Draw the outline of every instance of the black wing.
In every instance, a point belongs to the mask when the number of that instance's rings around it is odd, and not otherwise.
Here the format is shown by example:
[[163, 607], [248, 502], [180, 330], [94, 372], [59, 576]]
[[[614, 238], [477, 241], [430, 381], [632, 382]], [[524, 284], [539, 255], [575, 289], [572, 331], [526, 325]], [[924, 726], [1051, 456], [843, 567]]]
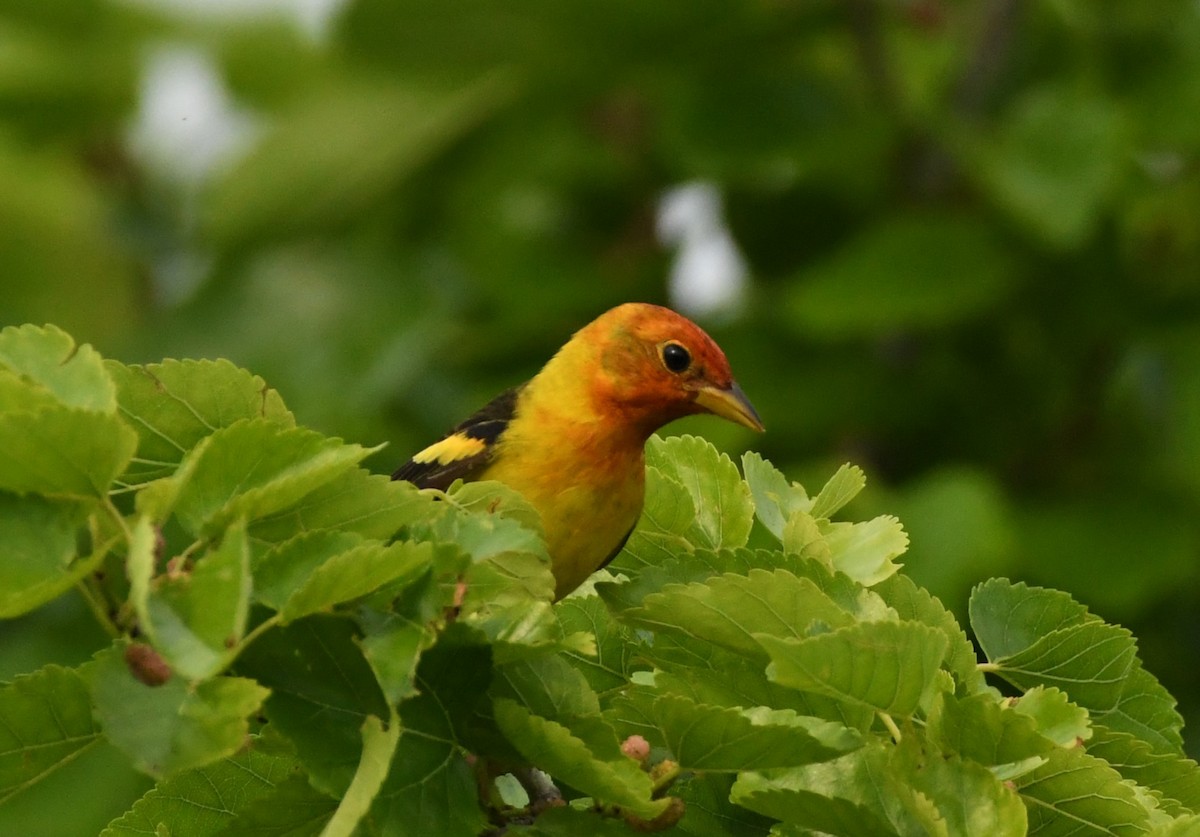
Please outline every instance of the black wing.
[[517, 399], [522, 387], [515, 387], [502, 393], [473, 415], [458, 425], [440, 440], [416, 454], [393, 473], [392, 479], [409, 481], [420, 488], [446, 489], [458, 478], [469, 480], [477, 474], [491, 461], [496, 444], [514, 415]]

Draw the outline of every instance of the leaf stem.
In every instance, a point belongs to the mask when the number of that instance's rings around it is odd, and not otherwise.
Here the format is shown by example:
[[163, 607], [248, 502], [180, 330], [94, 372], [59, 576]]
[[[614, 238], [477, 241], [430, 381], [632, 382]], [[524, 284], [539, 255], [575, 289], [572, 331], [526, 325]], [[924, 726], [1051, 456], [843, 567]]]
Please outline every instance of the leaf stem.
[[241, 641], [227, 652], [223, 668], [229, 667], [245, 649], [263, 634], [280, 623], [280, 613], [275, 613], [260, 623], [243, 637]]
[[899, 728], [889, 714], [884, 712], [879, 712], [878, 714], [883, 724], [888, 730], [895, 743], [898, 744], [902, 742], [902, 734]]
[[106, 494], [102, 503], [112, 519], [115, 521], [123, 535], [127, 545], [131, 543], [132, 539], [132, 533], [129, 527], [121, 513], [112, 501], [110, 496]]
[[991, 662], [977, 663], [977, 670], [986, 673], [993, 673], [998, 672], [1002, 669], [998, 664]]
[[104, 598], [103, 593], [93, 588], [96, 584], [94, 577], [89, 577], [76, 582], [76, 588], [101, 626], [113, 639], [121, 636], [122, 632], [110, 617], [108, 610], [103, 603]]

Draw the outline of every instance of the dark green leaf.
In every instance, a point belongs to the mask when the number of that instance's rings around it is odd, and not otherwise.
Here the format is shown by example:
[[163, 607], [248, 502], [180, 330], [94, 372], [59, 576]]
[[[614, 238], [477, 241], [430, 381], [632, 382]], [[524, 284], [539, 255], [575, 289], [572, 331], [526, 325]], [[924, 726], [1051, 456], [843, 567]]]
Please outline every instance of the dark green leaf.
[[0, 618], [12, 618], [34, 609], [62, 593], [95, 568], [104, 555], [101, 551], [91, 557], [75, 561], [77, 534], [87, 509], [78, 503], [55, 501], [35, 496], [20, 497], [0, 491], [0, 532], [4, 532], [3, 559], [0, 563]]
[[88, 750], [99, 740], [100, 732], [92, 717], [91, 704], [85, 682], [76, 671], [56, 666], [47, 666], [34, 673], [20, 677], [0, 688], [0, 803], [36, 783]]
[[250, 675], [272, 691], [264, 707], [275, 729], [292, 743], [314, 786], [339, 797], [349, 785], [361, 758], [361, 729], [368, 715], [389, 718], [388, 705], [357, 643], [353, 623], [336, 617], [315, 616], [265, 633], [244, 651], [238, 661], [238, 672]]
[[216, 762], [181, 773], [160, 783], [145, 795], [124, 815], [111, 823], [102, 833], [102, 837], [129, 837], [158, 833], [161, 827], [172, 833], [200, 837], [227, 833], [224, 829], [243, 811], [257, 801], [267, 797], [285, 781], [298, 774], [295, 756], [282, 741], [267, 735], [253, 737], [248, 746], [235, 754]]

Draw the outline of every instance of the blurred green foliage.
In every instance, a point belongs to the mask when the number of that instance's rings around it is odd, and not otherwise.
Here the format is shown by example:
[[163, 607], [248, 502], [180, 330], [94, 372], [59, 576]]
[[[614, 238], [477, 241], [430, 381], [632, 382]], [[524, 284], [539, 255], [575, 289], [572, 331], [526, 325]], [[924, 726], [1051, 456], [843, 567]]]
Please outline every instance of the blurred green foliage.
[[[284, 19], [171, 18], [104, 0], [5, 0], [0, 6], [0, 323], [53, 322], [119, 360], [226, 356], [277, 386], [302, 422], [365, 444], [393, 443], [371, 463], [383, 472], [498, 391], [530, 375], [572, 330], [621, 300], [663, 301], [670, 256], [654, 239], [655, 205], [665, 188], [701, 178], [721, 187], [729, 225], [753, 272], [741, 313], [708, 323], [770, 429], [760, 440], [709, 422], [702, 431], [731, 450], [752, 444], [801, 479], [851, 458], [882, 479], [860, 503], [901, 516], [912, 534], [909, 573], [961, 614], [969, 585], [997, 573], [1068, 590], [1107, 619], [1128, 624], [1140, 639], [1146, 664], [1180, 700], [1193, 728], [1200, 717], [1200, 455], [1200, 7], [1190, 0], [1053, 0], [1049, 2], [926, 0], [513, 2], [488, 6], [451, 0], [359, 0], [346, 4], [319, 38]], [[131, 138], [151, 57], [169, 47], [207, 54], [236, 104], [257, 125], [247, 146], [197, 176], [143, 152]], [[91, 651], [70, 646], [72, 616], [49, 613], [0, 629], [0, 678], [21, 670], [22, 642], [62, 640], [53, 656], [73, 664]]]

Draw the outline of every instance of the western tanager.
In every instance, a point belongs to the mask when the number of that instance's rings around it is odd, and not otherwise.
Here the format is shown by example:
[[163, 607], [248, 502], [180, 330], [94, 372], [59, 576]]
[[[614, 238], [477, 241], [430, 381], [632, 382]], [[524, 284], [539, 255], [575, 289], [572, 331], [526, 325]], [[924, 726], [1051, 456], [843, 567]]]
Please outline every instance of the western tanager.
[[677, 313], [655, 305], [632, 303], [614, 307], [577, 332], [531, 381], [503, 393], [435, 443], [417, 453], [392, 475], [421, 487], [445, 489], [456, 479], [501, 481], [520, 492], [541, 515], [556, 583], [556, 598], [562, 598], [616, 556], [628, 538], [642, 511], [645, 479], [644, 444], [662, 426], [684, 415], [709, 412], [758, 431], [764, 428], [756, 412], [735, 381], [723, 351], [701, 328]]

